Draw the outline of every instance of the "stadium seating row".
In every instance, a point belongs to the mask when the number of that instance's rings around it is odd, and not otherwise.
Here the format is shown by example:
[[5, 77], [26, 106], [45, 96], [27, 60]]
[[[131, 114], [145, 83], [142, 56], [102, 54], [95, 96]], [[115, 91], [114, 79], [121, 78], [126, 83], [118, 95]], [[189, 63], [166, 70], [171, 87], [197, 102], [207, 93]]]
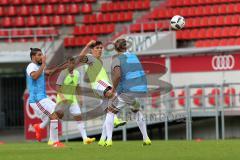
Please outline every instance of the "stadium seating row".
[[37, 42], [50, 41], [54, 41], [54, 40], [53, 36], [52, 38], [48, 36], [46, 37], [39, 37], [29, 38], [31, 37], [23, 38], [15, 38], [1, 39], [0, 40], [2, 42], [10, 43], [17, 42], [19, 43], [20, 42], [24, 43], [29, 42]]
[[236, 14], [240, 13], [240, 3], [235, 3], [237, 4], [232, 4], [214, 5], [201, 6], [193, 7], [173, 8], [157, 8], [150, 14], [149, 18], [152, 19], [166, 19], [170, 18], [175, 15], [181, 15], [185, 17], [205, 16], [216, 15], [220, 15], [220, 14], [224, 15], [229, 14]]
[[103, 3], [101, 6], [101, 11], [103, 12], [107, 12], [124, 11], [137, 10], [141, 10], [150, 9], [150, 0], [142, 0], [132, 1], [134, 0], [130, 1], [116, 2], [107, 3]]
[[120, 22], [132, 21], [133, 17], [133, 12], [117, 12], [113, 13], [104, 13], [88, 15], [85, 15], [83, 21], [84, 24], [90, 24], [103, 23]]
[[229, 46], [240, 45], [240, 38], [227, 38], [229, 39], [223, 38], [225, 39], [220, 39], [204, 40], [199, 40], [195, 41], [195, 47], [206, 47], [221, 46]]
[[240, 35], [240, 27], [234, 26], [236, 27], [225, 27], [207, 28], [196, 29], [188, 30], [183, 30], [176, 32], [177, 34], [177, 39], [180, 40], [186, 40], [203, 39], [209, 39], [220, 38], [224, 38], [239, 37]]
[[7, 28], [16, 27], [30, 27], [47, 26], [51, 26], [68, 25], [74, 25], [75, 23], [75, 16], [71, 15], [61, 16], [55, 15], [57, 16], [43, 16], [37, 17], [33, 16], [27, 17], [18, 17], [14, 18], [6, 17], [0, 20], [1, 24], [0, 28], [1, 27]]
[[58, 34], [58, 30], [54, 28], [46, 28], [32, 29], [28, 28], [30, 29], [18, 29], [6, 30], [4, 29], [0, 30], [0, 38], [2, 39], [11, 38], [15, 39], [13, 38], [23, 38], [40, 37], [53, 36], [57, 36]]
[[1, 0], [0, 3], [0, 5], [5, 5], [3, 6], [10, 5], [27, 5], [42, 4], [51, 4], [66, 3], [81, 3], [85, 2], [89, 3], [96, 2], [96, 0]]
[[99, 34], [108, 34], [114, 32], [115, 28], [115, 24], [98, 24], [96, 25], [90, 25], [77, 27], [77, 25], [74, 29], [73, 34], [76, 35], [87, 35], [96, 34], [94, 35]]
[[81, 37], [68, 37], [64, 39], [64, 46], [67, 47], [80, 47], [85, 45], [91, 40], [97, 40], [97, 36], [85, 36]]
[[167, 6], [174, 7], [192, 6], [195, 5], [202, 5], [217, 4], [225, 3], [234, 2], [239, 2], [239, 0], [168, 0], [167, 2]]
[[130, 32], [138, 32], [145, 31], [143, 32], [155, 31], [161, 29], [167, 29], [169, 25], [169, 22], [167, 22], [161, 21], [163, 22], [155, 22], [139, 23], [130, 25]]
[[64, 4], [61, 4], [57, 5], [49, 5], [43, 6], [39, 5], [35, 5], [31, 7], [27, 6], [20, 6], [18, 7], [14, 6], [4, 7], [0, 7], [0, 16], [19, 16], [40, 15], [51, 15], [55, 14], [58, 15], [73, 14], [86, 13], [91, 13], [92, 11], [91, 5], [87, 4], [81, 5], [81, 6], [77, 4], [72, 4], [68, 5]]
[[239, 25], [240, 23], [240, 19], [239, 15], [228, 15], [224, 16], [213, 16], [192, 18], [188, 18], [187, 21], [185, 28], [194, 28], [203, 27], [218, 26], [235, 25]]

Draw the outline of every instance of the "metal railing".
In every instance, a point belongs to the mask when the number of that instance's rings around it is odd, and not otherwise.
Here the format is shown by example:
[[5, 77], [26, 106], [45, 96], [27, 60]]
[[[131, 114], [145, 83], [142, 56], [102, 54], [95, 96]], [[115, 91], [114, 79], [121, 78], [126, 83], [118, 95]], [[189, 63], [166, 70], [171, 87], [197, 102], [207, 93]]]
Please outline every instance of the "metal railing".
[[[211, 127], [215, 127], [215, 139], [225, 139], [225, 116], [235, 116], [240, 115], [240, 97], [236, 93], [240, 91], [240, 83], [229, 83], [227, 84], [213, 84], [191, 85], [176, 87], [175, 86], [173, 92], [178, 93], [182, 91], [186, 92], [184, 96], [179, 96], [177, 95], [173, 96], [170, 94], [160, 96], [152, 97], [141, 99], [142, 104], [142, 110], [145, 116], [146, 121], [148, 125], [153, 124], [159, 123], [163, 123], [164, 125], [165, 140], [169, 140], [168, 136], [169, 128], [168, 124], [174, 121], [176, 121], [184, 123], [186, 127], [186, 139], [191, 141], [193, 136], [192, 125], [192, 118], [197, 117], [211, 117], [215, 119], [215, 126], [209, 126]], [[128, 121], [127, 125], [117, 130], [122, 130], [123, 140], [127, 140], [127, 128], [137, 127], [132, 117], [130, 110], [127, 107], [121, 112], [120, 117]], [[103, 122], [105, 117], [104, 116], [96, 119], [85, 122], [87, 130], [90, 135], [100, 134]], [[79, 137], [80, 135], [74, 124], [76, 122], [64, 122], [63, 136], [62, 138], [67, 140], [68, 138]], [[234, 88], [237, 92], [233, 94], [231, 93], [226, 93], [227, 88]], [[201, 100], [201, 105], [194, 104], [194, 99], [197, 98]], [[202, 95], [194, 95], [197, 89], [202, 89]], [[211, 94], [211, 91], [218, 88], [219, 92], [215, 94]], [[214, 99], [215, 104], [209, 103], [209, 99]], [[184, 105], [179, 104], [180, 99], [184, 101]], [[229, 103], [226, 103], [226, 96], [229, 100]]]

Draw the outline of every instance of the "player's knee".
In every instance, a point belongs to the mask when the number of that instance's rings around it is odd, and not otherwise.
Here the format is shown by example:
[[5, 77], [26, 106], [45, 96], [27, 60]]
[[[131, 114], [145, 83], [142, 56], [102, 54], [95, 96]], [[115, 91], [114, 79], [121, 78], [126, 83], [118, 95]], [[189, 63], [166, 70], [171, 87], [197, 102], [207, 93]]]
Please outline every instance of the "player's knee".
[[59, 119], [59, 118], [56, 113], [54, 113], [49, 116], [50, 120], [55, 120]]
[[107, 112], [111, 112], [115, 114], [116, 114], [120, 111], [115, 107], [113, 106], [109, 106], [107, 109]]

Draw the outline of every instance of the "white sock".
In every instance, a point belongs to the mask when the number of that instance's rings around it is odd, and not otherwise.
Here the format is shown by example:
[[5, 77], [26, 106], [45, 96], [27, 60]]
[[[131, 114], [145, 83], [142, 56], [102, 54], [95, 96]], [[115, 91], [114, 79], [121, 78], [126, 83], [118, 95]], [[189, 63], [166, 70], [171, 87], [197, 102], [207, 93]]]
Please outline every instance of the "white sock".
[[59, 141], [58, 136], [58, 120], [51, 120], [50, 123], [50, 140], [54, 142], [58, 142]]
[[105, 141], [107, 136], [106, 133], [106, 119], [105, 121], [102, 128], [102, 132], [100, 140], [101, 140]]
[[42, 129], [46, 127], [50, 122], [50, 120], [47, 116], [46, 120], [45, 118], [40, 125], [41, 130]]
[[135, 119], [140, 130], [142, 134], [143, 138], [143, 140], [144, 140], [148, 139], [147, 128], [146, 129], [146, 124], [144, 120], [143, 114], [139, 111], [136, 113], [135, 114]]
[[108, 112], [106, 116], [106, 121], [105, 119], [106, 123], [106, 127], [107, 139], [108, 141], [112, 140], [112, 135], [114, 124], [114, 116], [115, 114], [111, 112]]
[[87, 136], [84, 123], [83, 121], [77, 121], [77, 126], [80, 132], [83, 139], [83, 140], [87, 139]]

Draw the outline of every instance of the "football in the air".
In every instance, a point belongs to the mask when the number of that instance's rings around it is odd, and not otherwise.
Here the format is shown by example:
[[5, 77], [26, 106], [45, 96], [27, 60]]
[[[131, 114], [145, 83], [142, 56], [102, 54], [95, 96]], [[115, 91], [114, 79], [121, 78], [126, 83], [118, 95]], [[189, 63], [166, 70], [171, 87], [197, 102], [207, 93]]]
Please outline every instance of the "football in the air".
[[175, 30], [179, 30], [183, 28], [185, 25], [185, 21], [184, 17], [183, 17], [179, 15], [175, 15], [174, 18], [173, 16], [170, 22], [171, 28]]

